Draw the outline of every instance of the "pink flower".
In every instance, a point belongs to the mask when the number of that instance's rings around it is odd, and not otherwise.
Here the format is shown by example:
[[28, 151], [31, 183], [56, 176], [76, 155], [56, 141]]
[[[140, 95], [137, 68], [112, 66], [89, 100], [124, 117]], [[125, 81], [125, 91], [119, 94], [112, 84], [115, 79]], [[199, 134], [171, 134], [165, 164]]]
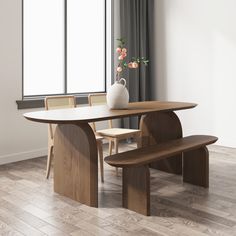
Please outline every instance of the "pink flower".
[[121, 54], [118, 58], [119, 60], [123, 60], [124, 58], [123, 54], [122, 56]]
[[125, 48], [123, 48], [122, 51], [122, 53], [127, 53], [127, 49]]
[[138, 68], [138, 63], [136, 62], [130, 62], [129, 64], [128, 62], [128, 67], [134, 69]]
[[132, 64], [132, 68], [138, 68], [138, 63], [137, 62], [133, 62]]
[[128, 67], [131, 68], [133, 68], [132, 62], [130, 62], [129, 64], [128, 62]]
[[122, 72], [122, 67], [117, 67], [117, 71], [118, 73]]
[[122, 51], [122, 54], [121, 54], [123, 57], [124, 59], [127, 55], [127, 53]]
[[119, 46], [116, 50], [117, 53], [121, 53], [122, 51], [122, 50]]

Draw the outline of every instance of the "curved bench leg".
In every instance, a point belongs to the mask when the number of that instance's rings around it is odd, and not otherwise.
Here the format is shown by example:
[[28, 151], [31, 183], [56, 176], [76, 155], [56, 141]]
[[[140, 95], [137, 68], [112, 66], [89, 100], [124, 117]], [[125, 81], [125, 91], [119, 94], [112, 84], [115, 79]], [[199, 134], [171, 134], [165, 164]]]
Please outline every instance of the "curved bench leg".
[[209, 187], [209, 153], [207, 147], [203, 147], [192, 151], [186, 152], [183, 155], [183, 181], [191, 184], [201, 186], [207, 188]]
[[123, 199], [123, 207], [141, 214], [148, 216], [150, 215], [150, 174], [148, 165], [144, 165], [146, 166], [135, 167], [123, 168], [123, 195], [122, 193]]
[[90, 126], [86, 123], [77, 125], [71, 124], [58, 124], [55, 132], [54, 149], [55, 153], [54, 164], [54, 191], [62, 195], [70, 198], [86, 205], [96, 207], [98, 206], [98, 168], [97, 145], [94, 134]]
[[[173, 112], [153, 112], [155, 113], [150, 113], [146, 115], [142, 116], [140, 123], [140, 128], [142, 132], [142, 147], [153, 145], [179, 138], [182, 138], [182, 128], [181, 123], [177, 115]], [[150, 167], [156, 169], [172, 173], [182, 175], [182, 154], [179, 155], [176, 155], [167, 159], [159, 161], [150, 165]]]

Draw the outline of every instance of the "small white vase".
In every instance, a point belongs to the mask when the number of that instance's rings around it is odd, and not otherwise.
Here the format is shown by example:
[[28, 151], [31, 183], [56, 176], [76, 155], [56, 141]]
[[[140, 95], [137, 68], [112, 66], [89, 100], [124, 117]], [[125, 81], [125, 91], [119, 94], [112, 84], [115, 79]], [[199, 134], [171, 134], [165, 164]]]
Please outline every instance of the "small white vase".
[[119, 79], [121, 80], [115, 82], [108, 90], [107, 95], [107, 104], [110, 109], [125, 109], [128, 107], [129, 99], [129, 95], [128, 91], [126, 87], [126, 80], [123, 78]]

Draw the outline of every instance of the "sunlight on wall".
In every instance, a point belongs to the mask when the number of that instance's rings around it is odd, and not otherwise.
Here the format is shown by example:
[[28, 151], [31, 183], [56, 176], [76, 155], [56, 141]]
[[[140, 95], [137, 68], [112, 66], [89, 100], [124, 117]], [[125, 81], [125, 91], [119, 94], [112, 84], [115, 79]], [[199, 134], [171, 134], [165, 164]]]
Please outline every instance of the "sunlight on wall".
[[230, 37], [230, 35], [227, 35], [221, 32], [215, 32], [214, 37], [214, 41], [213, 45], [214, 49], [214, 57], [212, 58], [214, 62], [214, 76], [214, 89], [213, 87], [214, 95], [214, 126], [217, 132], [220, 137], [224, 137], [228, 145], [232, 146], [236, 146], [236, 127], [235, 123], [236, 119], [236, 90], [236, 39]]
[[197, 133], [210, 134], [218, 136], [219, 140], [217, 144], [222, 145], [236, 147], [236, 127], [235, 123], [236, 113], [235, 105], [236, 101], [236, 95], [235, 90], [236, 86], [236, 26], [235, 28], [236, 17], [235, 12], [231, 9], [236, 9], [236, 1], [228, 0], [174, 0], [156, 0], [155, 5], [156, 17], [155, 22], [157, 26], [155, 34], [156, 42], [156, 67], [154, 70], [157, 80], [154, 91], [156, 95], [154, 99], [195, 102], [199, 104], [195, 109], [179, 112], [181, 118], [183, 123], [183, 128], [185, 135]]

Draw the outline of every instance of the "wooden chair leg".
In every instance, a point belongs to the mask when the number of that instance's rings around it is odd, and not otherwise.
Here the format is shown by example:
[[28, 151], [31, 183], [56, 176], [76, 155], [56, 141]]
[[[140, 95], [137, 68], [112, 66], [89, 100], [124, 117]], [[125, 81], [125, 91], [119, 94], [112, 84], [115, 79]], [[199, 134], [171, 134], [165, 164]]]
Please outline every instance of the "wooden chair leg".
[[49, 146], [48, 149], [47, 164], [46, 174], [46, 178], [48, 179], [50, 174], [51, 165], [53, 154], [53, 146]]
[[123, 207], [144, 215], [149, 216], [150, 214], [150, 174], [148, 165], [143, 166], [127, 168], [123, 168], [123, 190], [122, 194], [123, 202]]
[[109, 155], [112, 155], [113, 143], [113, 141], [109, 141]]
[[191, 184], [201, 186], [207, 188], [209, 187], [209, 153], [207, 148], [206, 147], [202, 147], [202, 148], [187, 152], [183, 154], [183, 181]]
[[[114, 144], [115, 154], [119, 153], [118, 152], [118, 146], [119, 142], [118, 139], [116, 139], [114, 140]], [[118, 169], [116, 166], [116, 176], [118, 176]]]
[[141, 134], [138, 134], [138, 136], [137, 134], [135, 138], [137, 143], [137, 148], [141, 148], [142, 147], [141, 138]]
[[101, 179], [102, 182], [104, 182], [104, 172], [103, 157], [103, 152], [102, 141], [97, 141], [97, 146], [99, 155], [100, 165]]

